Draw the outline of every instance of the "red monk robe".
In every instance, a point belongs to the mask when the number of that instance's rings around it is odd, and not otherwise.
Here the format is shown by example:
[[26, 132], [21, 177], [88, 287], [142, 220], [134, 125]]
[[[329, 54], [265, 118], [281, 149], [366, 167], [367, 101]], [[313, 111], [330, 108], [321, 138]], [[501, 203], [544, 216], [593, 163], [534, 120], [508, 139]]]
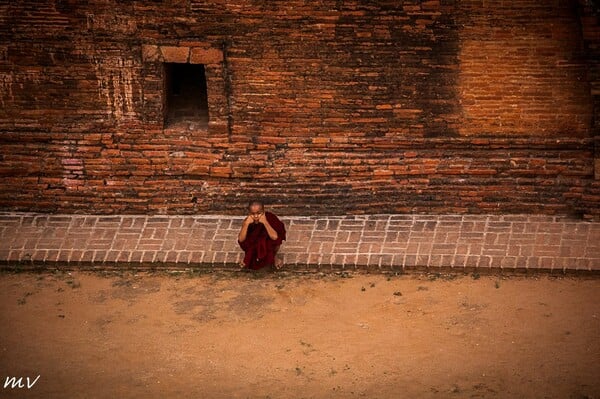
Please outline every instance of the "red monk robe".
[[244, 263], [245, 267], [255, 270], [275, 264], [275, 257], [280, 245], [286, 238], [286, 232], [284, 224], [277, 216], [270, 212], [266, 211], [265, 216], [270, 225], [277, 233], [276, 241], [270, 238], [266, 229], [262, 223], [251, 223], [248, 227], [246, 239], [242, 242], [238, 242], [240, 246], [245, 252]]

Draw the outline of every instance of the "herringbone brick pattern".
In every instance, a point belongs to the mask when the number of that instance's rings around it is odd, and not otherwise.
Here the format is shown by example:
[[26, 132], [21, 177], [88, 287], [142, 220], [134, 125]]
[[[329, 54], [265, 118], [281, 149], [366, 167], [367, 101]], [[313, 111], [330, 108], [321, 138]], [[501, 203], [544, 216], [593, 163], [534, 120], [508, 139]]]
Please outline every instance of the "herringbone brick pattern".
[[[280, 249], [287, 267], [348, 268], [398, 269], [424, 267], [590, 270], [600, 270], [600, 224], [556, 216], [498, 215], [363, 215], [359, 216], [339, 216], [283, 217], [289, 236]], [[235, 266], [243, 255], [236, 241], [242, 218], [229, 216], [165, 216], [123, 215], [119, 216], [0, 213], [0, 260], [6, 264], [62, 264], [110, 267], [131, 265], [158, 266]]]

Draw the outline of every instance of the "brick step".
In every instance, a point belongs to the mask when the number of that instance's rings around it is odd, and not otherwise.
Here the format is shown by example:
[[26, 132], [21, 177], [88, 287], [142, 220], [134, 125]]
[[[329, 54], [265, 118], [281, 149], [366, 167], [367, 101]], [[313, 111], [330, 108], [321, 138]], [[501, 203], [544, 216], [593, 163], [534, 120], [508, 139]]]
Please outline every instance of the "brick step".
[[[338, 216], [282, 217], [289, 235], [280, 250], [286, 267], [293, 269], [365, 268], [371, 270], [408, 270], [418, 268], [432, 268], [520, 270], [600, 271], [600, 223], [558, 216], [530, 215], [450, 215], [378, 214], [372, 215]], [[0, 263], [6, 266], [60, 266], [107, 268], [139, 266], [150, 267], [236, 267], [243, 255], [237, 243], [237, 235], [242, 218], [218, 215], [196, 216], [100, 215], [41, 214], [37, 213], [1, 213], [0, 218]]]

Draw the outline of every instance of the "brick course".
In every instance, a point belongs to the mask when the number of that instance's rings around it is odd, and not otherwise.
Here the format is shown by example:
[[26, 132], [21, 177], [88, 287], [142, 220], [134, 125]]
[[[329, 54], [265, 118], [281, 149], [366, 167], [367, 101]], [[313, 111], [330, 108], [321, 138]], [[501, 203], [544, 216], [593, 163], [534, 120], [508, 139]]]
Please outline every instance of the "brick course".
[[[600, 214], [600, 184], [598, 178], [598, 17], [592, 2], [520, 0], [501, 2], [466, 0], [392, 1], [347, 1], [197, 0], [162, 2], [132, 2], [48, 0], [0, 2], [0, 205], [4, 210], [114, 214], [235, 214], [251, 196], [262, 196], [281, 214], [457, 213], [464, 214], [534, 213], [596, 217]], [[207, 130], [192, 124], [164, 127], [164, 62], [205, 63], [210, 118]]]
[[[600, 271], [600, 224], [556, 216], [498, 215], [377, 215], [333, 217], [329, 216], [289, 217], [282, 218], [288, 231], [288, 240], [282, 244], [281, 253], [287, 268], [328, 270], [335, 269], [403, 270], [453, 268], [457, 270], [510, 270]], [[236, 267], [243, 254], [236, 241], [242, 218], [216, 215], [199, 216], [99, 215], [57, 215], [22, 213], [0, 214], [0, 262], [5, 265], [32, 266], [153, 267]]]

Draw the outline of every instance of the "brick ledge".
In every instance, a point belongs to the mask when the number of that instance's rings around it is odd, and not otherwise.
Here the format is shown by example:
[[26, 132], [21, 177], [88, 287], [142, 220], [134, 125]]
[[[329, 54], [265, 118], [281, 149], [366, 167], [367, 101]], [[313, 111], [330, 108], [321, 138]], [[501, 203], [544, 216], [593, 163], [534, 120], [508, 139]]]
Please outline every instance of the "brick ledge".
[[[600, 223], [577, 220], [567, 216], [525, 215], [434, 215], [412, 214], [375, 214], [371, 215], [282, 217], [288, 231], [288, 238], [281, 250], [287, 268], [294, 270], [350, 270], [363, 269], [376, 271], [443, 270], [498, 270], [518, 272], [600, 271]], [[143, 268], [236, 268], [242, 254], [235, 240], [242, 218], [223, 215], [113, 215], [59, 214], [0, 212], [0, 266], [16, 267]]]

